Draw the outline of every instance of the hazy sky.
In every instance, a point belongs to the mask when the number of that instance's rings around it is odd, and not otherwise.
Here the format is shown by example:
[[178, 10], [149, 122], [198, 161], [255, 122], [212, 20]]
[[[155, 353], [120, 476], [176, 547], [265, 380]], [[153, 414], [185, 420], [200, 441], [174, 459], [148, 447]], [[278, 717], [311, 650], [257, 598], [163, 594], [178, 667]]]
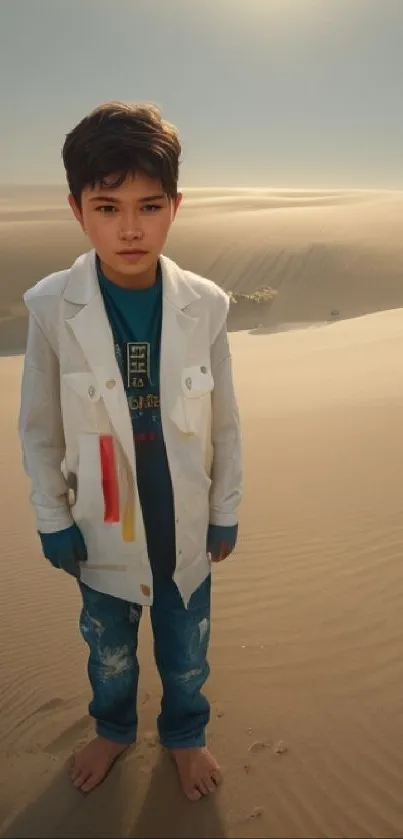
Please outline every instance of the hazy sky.
[[87, 112], [104, 100], [155, 101], [179, 128], [183, 145], [182, 185], [318, 187], [370, 187], [403, 188], [403, 0], [0, 0], [0, 54], [1, 128], [0, 183], [58, 183], [65, 179], [59, 151], [65, 135]]

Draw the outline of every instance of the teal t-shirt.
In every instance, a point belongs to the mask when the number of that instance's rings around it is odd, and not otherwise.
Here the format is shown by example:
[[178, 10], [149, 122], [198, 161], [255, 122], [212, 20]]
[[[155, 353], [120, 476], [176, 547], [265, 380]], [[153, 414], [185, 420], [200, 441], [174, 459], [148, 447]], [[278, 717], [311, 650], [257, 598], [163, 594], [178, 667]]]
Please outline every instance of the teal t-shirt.
[[107, 279], [103, 273], [97, 258], [98, 280], [114, 339], [115, 351], [126, 393], [132, 421], [135, 445], [138, 489], [142, 509], [150, 560], [153, 571], [171, 577], [175, 567], [175, 521], [172, 485], [162, 428], [160, 405], [160, 359], [162, 316], [162, 277], [159, 265], [155, 285], [146, 289], [124, 289]]

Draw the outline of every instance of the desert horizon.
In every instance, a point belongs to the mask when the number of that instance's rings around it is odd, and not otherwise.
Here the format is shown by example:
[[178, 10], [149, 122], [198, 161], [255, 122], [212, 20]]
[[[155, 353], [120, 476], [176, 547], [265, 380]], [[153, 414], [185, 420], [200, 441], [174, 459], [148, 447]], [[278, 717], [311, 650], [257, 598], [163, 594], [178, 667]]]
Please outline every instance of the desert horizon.
[[401, 798], [403, 716], [400, 702], [403, 509], [401, 426], [403, 407], [403, 290], [402, 191], [370, 190], [189, 189], [164, 252], [182, 266], [217, 281], [231, 296], [229, 332], [244, 440], [245, 482], [239, 541], [234, 557], [213, 569], [212, 673], [206, 689], [213, 706], [209, 742], [224, 767], [225, 781], [217, 795], [194, 806], [183, 799], [172, 768], [158, 747], [154, 725], [161, 691], [153, 663], [150, 624], [145, 614], [140, 633], [140, 742], [115, 767], [101, 788], [86, 797], [70, 788], [63, 766], [71, 751], [92, 735], [87, 713], [86, 651], [77, 631], [79, 596], [73, 581], [53, 570], [42, 557], [33, 522], [17, 436], [20, 382], [27, 322], [21, 294], [44, 275], [69, 266], [80, 252], [90, 249], [65, 205], [65, 188], [56, 194], [47, 188], [26, 193], [0, 188], [0, 250], [3, 268], [0, 283], [0, 369], [4, 392], [1, 433], [3, 583], [0, 592], [2, 658], [0, 662], [0, 834], [4, 837], [202, 837], [402, 837], [403, 809]]

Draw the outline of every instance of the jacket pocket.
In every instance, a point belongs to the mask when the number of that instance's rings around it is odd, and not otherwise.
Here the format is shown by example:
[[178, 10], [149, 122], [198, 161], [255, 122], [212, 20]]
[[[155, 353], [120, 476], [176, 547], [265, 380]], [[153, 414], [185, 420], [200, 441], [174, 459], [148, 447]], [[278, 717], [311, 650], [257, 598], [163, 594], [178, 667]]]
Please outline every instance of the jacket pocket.
[[185, 433], [198, 436], [204, 440], [210, 429], [211, 417], [211, 395], [214, 388], [214, 383], [211, 368], [206, 365], [185, 367], [182, 372], [181, 383], [181, 400], [183, 408], [184, 429]]
[[101, 409], [101, 389], [95, 377], [91, 372], [67, 373], [61, 375], [61, 401], [66, 444], [70, 457], [68, 467], [74, 469], [74, 464], [71, 460], [77, 441], [77, 436], [83, 432], [100, 432], [102, 428], [100, 421]]
[[93, 403], [99, 401], [101, 394], [101, 390], [93, 374], [88, 372], [63, 373], [61, 379], [62, 384], [70, 388], [80, 397]]
[[208, 396], [212, 391], [214, 387], [214, 382], [211, 370], [208, 366], [201, 365], [184, 368], [182, 375], [182, 391], [186, 399], [195, 400]]

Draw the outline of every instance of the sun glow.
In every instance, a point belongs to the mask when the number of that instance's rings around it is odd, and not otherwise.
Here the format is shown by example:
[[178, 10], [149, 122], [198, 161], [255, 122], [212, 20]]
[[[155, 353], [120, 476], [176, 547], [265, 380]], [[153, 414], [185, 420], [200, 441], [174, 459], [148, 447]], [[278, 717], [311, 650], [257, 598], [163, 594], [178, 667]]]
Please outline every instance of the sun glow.
[[219, 18], [230, 29], [242, 30], [247, 34], [253, 33], [257, 38], [271, 30], [276, 36], [293, 35], [299, 38], [305, 34], [318, 32], [330, 22], [335, 21], [344, 4], [342, 0], [337, 3], [333, 0], [218, 0], [214, 10], [214, 16]]

